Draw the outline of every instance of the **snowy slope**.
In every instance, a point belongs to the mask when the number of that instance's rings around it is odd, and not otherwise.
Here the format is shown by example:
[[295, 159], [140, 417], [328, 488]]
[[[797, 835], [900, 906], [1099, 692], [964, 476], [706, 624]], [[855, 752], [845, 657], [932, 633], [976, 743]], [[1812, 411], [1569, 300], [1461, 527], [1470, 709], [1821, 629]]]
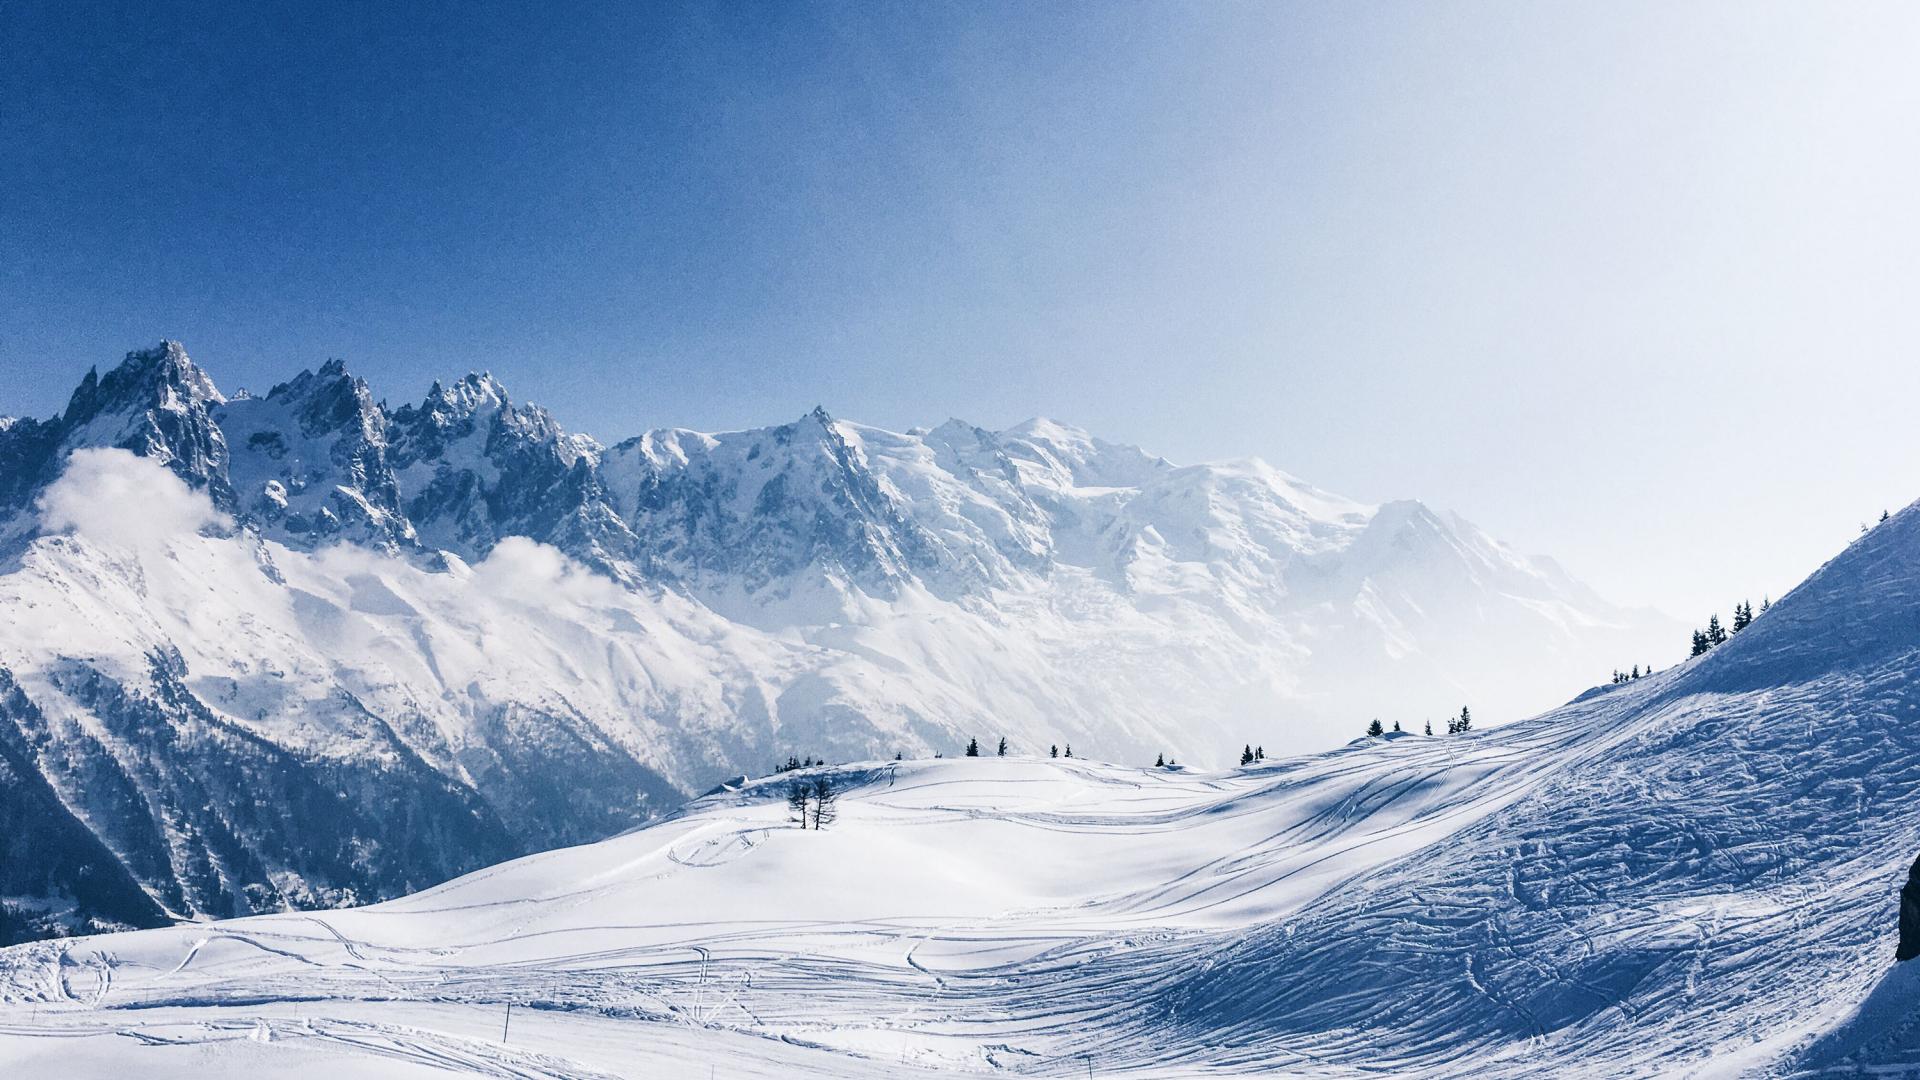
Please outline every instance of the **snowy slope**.
[[[0, 618], [0, 751], [40, 782], [16, 813], [38, 831], [77, 838], [59, 870], [0, 877], [0, 898], [40, 922], [151, 924], [165, 913], [223, 916], [387, 898], [517, 854], [594, 839], [640, 824], [714, 782], [799, 753], [845, 759], [956, 751], [970, 737], [1007, 737], [1024, 752], [1064, 743], [1117, 760], [1225, 764], [1249, 741], [1276, 751], [1338, 745], [1376, 714], [1414, 727], [1470, 703], [1483, 724], [1513, 718], [1571, 697], [1603, 671], [1673, 651], [1681, 636], [1660, 618], [1610, 607], [1544, 560], [1523, 558], [1456, 517], [1408, 501], [1375, 508], [1331, 495], [1259, 462], [1181, 466], [1046, 420], [994, 433], [956, 421], [904, 435], [836, 420], [817, 410], [788, 425], [718, 435], [663, 429], [609, 447], [570, 432], [484, 374], [433, 387], [421, 403], [390, 410], [337, 361], [255, 396], [227, 396], [171, 342], [85, 379], [62, 416], [0, 429]], [[82, 871], [114, 886], [80, 889]]]
[[[1654, 678], [1604, 691], [1530, 721], [1464, 736], [1368, 739], [1329, 753], [1222, 772], [1143, 770], [1082, 760], [954, 759], [839, 766], [840, 821], [818, 833], [787, 825], [781, 777], [720, 789], [672, 818], [610, 840], [521, 859], [385, 905], [19, 946], [0, 955], [0, 1060], [23, 1070], [312, 1066], [379, 1075], [426, 1062], [484, 1075], [904, 1075], [911, 1071], [1158, 1075], [1719, 1076], [1910, 1070], [1920, 1059], [1920, 982], [1893, 966], [1895, 896], [1920, 837], [1920, 506], [1866, 535], [1724, 647]], [[494, 1025], [517, 1004], [507, 1041]]]

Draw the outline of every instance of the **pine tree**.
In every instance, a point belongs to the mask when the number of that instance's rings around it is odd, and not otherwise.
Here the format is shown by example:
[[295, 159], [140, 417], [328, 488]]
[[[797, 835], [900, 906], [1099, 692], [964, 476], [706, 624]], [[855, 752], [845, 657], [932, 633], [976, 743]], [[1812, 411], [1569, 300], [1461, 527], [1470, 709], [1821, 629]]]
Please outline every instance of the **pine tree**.
[[796, 821], [804, 831], [808, 827], [809, 816], [808, 811], [810, 799], [810, 787], [804, 780], [796, 779], [789, 786], [787, 796], [790, 819]]
[[1393, 727], [1393, 731], [1400, 734], [1402, 730], [1400, 722], [1396, 720]]
[[997, 756], [1004, 757], [1008, 755], [1008, 743], [1005, 737], [1003, 736], [999, 739], [998, 746]]
[[1070, 743], [1068, 743], [1065, 748], [1064, 757], [1072, 759], [1073, 755]]
[[976, 757], [980, 756], [980, 752], [978, 743], [976, 738], [971, 738], [965, 750], [965, 756], [970, 757]]
[[1166, 763], [1164, 755], [1157, 755], [1155, 765], [1156, 768], [1165, 768]]
[[1633, 680], [1637, 680], [1641, 678], [1641, 670], [1639, 665], [1635, 664], [1632, 668], [1630, 674], [1630, 678]]
[[1731, 633], [1737, 634], [1751, 624], [1753, 617], [1750, 603], [1743, 601], [1735, 605]]
[[1264, 748], [1261, 746], [1255, 746], [1255, 761], [1257, 762], [1264, 761]]
[[1381, 736], [1384, 732], [1381, 722], [1376, 718], [1371, 721], [1366, 734], [1373, 737]]
[[1425, 735], [1432, 736], [1433, 731], [1430, 719], [1425, 722]]
[[1770, 608], [1771, 604], [1770, 598], [1764, 595], [1763, 596], [1763, 602], [1759, 612], [1764, 613]]
[[1884, 523], [1890, 519], [1890, 513], [1886, 510], [1883, 509], [1883, 512], [1879, 522]]
[[1697, 657], [1705, 653], [1710, 647], [1705, 633], [1697, 629], [1692, 634], [1690, 657]]
[[1060, 755], [1059, 746], [1053, 743], [1050, 747], [1050, 758], [1058, 758]]
[[1728, 639], [1728, 634], [1715, 613], [1710, 618], [1706, 633], [1709, 648], [1722, 644]]
[[1255, 761], [1255, 755], [1250, 743], [1243, 748], [1243, 752], [1240, 758], [1240, 764], [1243, 766], [1249, 765]]
[[902, 761], [904, 756], [902, 751], [897, 750], [893, 761]]
[[1458, 723], [1458, 729], [1461, 734], [1471, 730], [1472, 719], [1468, 708], [1463, 705]]

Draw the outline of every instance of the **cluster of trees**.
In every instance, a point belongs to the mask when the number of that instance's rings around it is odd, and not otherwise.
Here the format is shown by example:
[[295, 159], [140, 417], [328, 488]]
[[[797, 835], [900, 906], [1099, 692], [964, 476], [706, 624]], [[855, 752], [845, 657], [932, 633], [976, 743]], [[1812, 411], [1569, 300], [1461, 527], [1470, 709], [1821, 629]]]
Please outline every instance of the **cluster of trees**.
[[1167, 757], [1163, 753], [1156, 757], [1155, 768], [1164, 768], [1177, 765], [1175, 760]]
[[[1448, 720], [1447, 729], [1448, 734], [1457, 734], [1471, 731], [1472, 720], [1469, 707], [1463, 706], [1459, 716]], [[1369, 724], [1365, 734], [1371, 737], [1383, 737], [1388, 731], [1379, 719], [1375, 718]], [[1433, 726], [1430, 720], [1425, 723], [1424, 733], [1429, 736], [1434, 735]], [[1391, 729], [1395, 734], [1403, 730], [1399, 722], [1395, 721]]]
[[[965, 757], [981, 757], [981, 750], [977, 739], [971, 737], [965, 751]], [[997, 756], [1007, 756], [1009, 748], [1006, 738], [1004, 736], [999, 739], [997, 751]]]
[[[1711, 616], [1707, 627], [1703, 630], [1696, 629], [1692, 635], [1690, 657], [1697, 657], [1725, 642], [1734, 634], [1741, 632], [1754, 622], [1757, 615], [1750, 602], [1745, 600], [1735, 605], [1731, 628], [1724, 627], [1716, 613]], [[1758, 613], [1763, 613], [1770, 608], [1770, 599], [1764, 597]]]
[[[1615, 670], [1612, 675], [1612, 685], [1618, 685], [1637, 680], [1644, 676], [1640, 665], [1634, 665], [1629, 671]], [[1650, 664], [1646, 669], [1644, 674], [1651, 675], [1654, 670]]]
[[[825, 759], [816, 760], [810, 755], [804, 759], [790, 755], [786, 762], [775, 765], [772, 771], [773, 775], [826, 764]], [[899, 760], [898, 753], [895, 760]]]
[[791, 781], [788, 790], [788, 804], [791, 820], [796, 822], [803, 830], [810, 827], [818, 831], [835, 820], [838, 794], [830, 778], [825, 776], [802, 778]]
[[[971, 757], [979, 757], [979, 739], [971, 738], [966, 741], [966, 756]], [[1003, 733], [1000, 737], [1000, 757], [1006, 757], [1006, 737]], [[1060, 757], [1057, 752], [1053, 757]], [[1069, 753], [1068, 757], [1074, 757]]]
[[[1055, 758], [1063, 757], [1060, 746], [1056, 744], [1050, 747], [1050, 757]], [[1074, 757], [1070, 743], [1065, 746], [1064, 757], [1070, 758]]]
[[1242, 766], [1250, 764], [1264, 760], [1264, 748], [1248, 744], [1243, 750], [1240, 760]]

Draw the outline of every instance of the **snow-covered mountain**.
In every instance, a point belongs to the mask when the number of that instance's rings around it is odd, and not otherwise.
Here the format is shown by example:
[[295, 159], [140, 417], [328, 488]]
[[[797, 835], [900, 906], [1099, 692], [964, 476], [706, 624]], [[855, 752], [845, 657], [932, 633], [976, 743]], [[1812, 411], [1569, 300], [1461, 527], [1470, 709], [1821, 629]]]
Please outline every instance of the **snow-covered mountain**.
[[216, 1072], [583, 1077], [676, 1075], [886, 1077], [992, 1071], [1035, 1076], [1385, 1075], [1450, 1077], [1901, 1076], [1920, 1068], [1920, 960], [1895, 966], [1897, 896], [1920, 842], [1920, 503], [1865, 535], [1725, 645], [1647, 680], [1602, 688], [1533, 720], [1460, 736], [1387, 735], [1314, 756], [1208, 773], [1034, 757], [863, 762], [796, 774], [838, 782], [837, 820], [821, 831], [788, 822], [788, 776], [725, 786], [668, 819], [610, 840], [516, 860], [395, 902], [350, 911], [281, 914], [0, 950], [0, 1065], [25, 1074], [187, 1076]]
[[255, 395], [227, 396], [172, 342], [83, 380], [60, 417], [0, 424], [0, 765], [9, 834], [61, 857], [0, 863], [0, 890], [28, 921], [157, 923], [167, 914], [224, 916], [392, 897], [525, 851], [596, 839], [647, 820], [715, 781], [800, 753], [843, 759], [956, 752], [970, 735], [1031, 751], [1056, 743], [1112, 759], [1223, 764], [1246, 742], [1280, 753], [1340, 743], [1376, 715], [1414, 728], [1471, 704], [1482, 723], [1519, 716], [1570, 697], [1607, 669], [1671, 656], [1681, 636], [1662, 617], [1610, 607], [1546, 560], [1522, 557], [1459, 518], [1409, 501], [1369, 507], [1322, 492], [1260, 462], [1180, 466], [1045, 420], [994, 433], [956, 421], [904, 435], [836, 420], [819, 410], [779, 427], [721, 434], [657, 430], [610, 447], [572, 433], [483, 374], [433, 388], [421, 404], [389, 409], [337, 362]]

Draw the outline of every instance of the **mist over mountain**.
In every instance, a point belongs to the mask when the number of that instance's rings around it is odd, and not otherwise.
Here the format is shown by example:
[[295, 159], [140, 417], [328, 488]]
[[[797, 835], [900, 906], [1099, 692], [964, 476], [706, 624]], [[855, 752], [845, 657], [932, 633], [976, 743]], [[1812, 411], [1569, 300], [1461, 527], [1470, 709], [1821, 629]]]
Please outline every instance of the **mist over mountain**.
[[177, 343], [165, 343], [82, 380], [59, 417], [0, 422], [0, 764], [18, 777], [0, 810], [65, 853], [49, 865], [7, 864], [0, 891], [54, 922], [133, 922], [378, 900], [531, 850], [600, 838], [673, 809], [686, 795], [797, 753], [841, 759], [952, 754], [972, 736], [1138, 763], [1163, 753], [1194, 764], [1224, 765], [1248, 742], [1276, 754], [1344, 743], [1375, 716], [1414, 729], [1471, 705], [1482, 723], [1518, 718], [1573, 697], [1613, 667], [1666, 662], [1681, 636], [1663, 616], [1611, 606], [1546, 559], [1521, 556], [1457, 516], [1409, 500], [1371, 507], [1324, 492], [1259, 461], [1182, 466], [1045, 419], [994, 433], [957, 420], [900, 434], [811, 413], [787, 424], [735, 433], [656, 430], [610, 445], [570, 432], [483, 373], [434, 386], [421, 403], [389, 408], [338, 361], [298, 375], [261, 396], [224, 394]]

